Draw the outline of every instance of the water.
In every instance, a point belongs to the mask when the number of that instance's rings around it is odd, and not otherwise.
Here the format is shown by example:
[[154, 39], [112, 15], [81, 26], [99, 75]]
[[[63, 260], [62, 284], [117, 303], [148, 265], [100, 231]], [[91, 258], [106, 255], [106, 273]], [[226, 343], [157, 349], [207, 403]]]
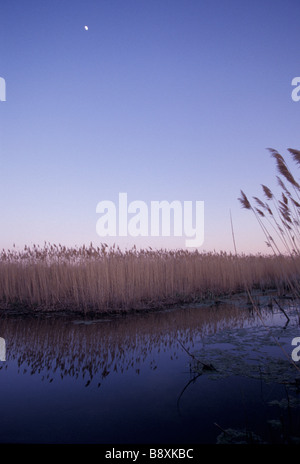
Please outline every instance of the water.
[[[91, 321], [75, 318], [37, 318], [3, 317], [0, 321], [0, 335], [5, 341], [6, 361], [0, 361], [0, 443], [79, 443], [118, 444], [135, 443], [212, 444], [223, 441], [236, 442], [250, 439], [278, 443], [296, 439], [300, 429], [298, 397], [296, 380], [299, 375], [296, 366], [291, 363], [292, 339], [299, 336], [298, 312], [291, 307], [289, 324], [281, 311], [263, 310], [263, 322], [256, 312], [236, 305], [223, 304], [215, 307], [180, 308], [175, 310], [139, 315], [106, 317]], [[205, 370], [201, 363], [212, 364], [216, 370]]]

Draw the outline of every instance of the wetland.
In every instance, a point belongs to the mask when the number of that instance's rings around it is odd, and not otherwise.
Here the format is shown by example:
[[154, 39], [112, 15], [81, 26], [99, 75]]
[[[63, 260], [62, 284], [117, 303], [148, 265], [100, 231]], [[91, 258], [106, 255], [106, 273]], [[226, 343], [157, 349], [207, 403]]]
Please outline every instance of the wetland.
[[42, 443], [127, 444], [167, 443], [180, 444], [256, 443], [300, 443], [300, 388], [299, 363], [292, 361], [292, 340], [299, 335], [299, 318], [298, 303], [292, 300], [280, 301], [280, 305], [270, 305], [270, 296], [259, 294], [257, 308], [247, 304], [244, 298], [238, 296], [213, 304], [184, 305], [180, 307], [136, 314], [109, 314], [93, 318], [71, 316], [57, 317], [50, 314], [25, 316], [2, 314], [0, 321], [0, 335], [5, 340], [6, 360], [0, 363], [0, 443]]

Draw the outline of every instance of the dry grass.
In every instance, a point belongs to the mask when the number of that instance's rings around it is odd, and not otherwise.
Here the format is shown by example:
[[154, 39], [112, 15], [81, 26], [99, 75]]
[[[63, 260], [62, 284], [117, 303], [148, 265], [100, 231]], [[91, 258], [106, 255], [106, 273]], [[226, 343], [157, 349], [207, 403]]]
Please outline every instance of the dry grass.
[[[300, 185], [295, 178], [284, 157], [271, 147], [269, 150], [275, 161], [277, 170], [279, 174], [276, 178], [281, 191], [277, 196], [272, 192], [270, 188], [262, 184], [263, 198], [253, 197], [254, 205], [253, 205], [242, 190], [239, 200], [244, 208], [253, 212], [265, 236], [267, 245], [271, 250], [275, 257], [284, 257], [289, 256], [290, 260], [294, 263], [294, 277], [287, 273], [285, 277], [290, 290], [296, 298], [300, 298], [300, 287], [297, 277], [299, 270], [300, 240]], [[288, 151], [294, 163], [299, 166], [300, 164], [300, 151], [289, 147]]]
[[[253, 197], [256, 206], [252, 205], [243, 191], [241, 191], [241, 196], [239, 199], [243, 207], [253, 212], [261, 227], [266, 237], [266, 244], [272, 251], [274, 255], [279, 255], [288, 253], [291, 256], [298, 256], [300, 251], [300, 186], [294, 177], [283, 156], [273, 149], [269, 149], [273, 158], [275, 159], [277, 169], [280, 175], [276, 177], [281, 190], [278, 199], [266, 185], [262, 185], [264, 199]], [[300, 151], [293, 149], [288, 150], [296, 164], [300, 164]], [[288, 181], [288, 188], [284, 182]]]
[[[267, 186], [262, 184], [263, 198], [253, 197], [254, 205], [253, 205], [242, 190], [239, 200], [244, 208], [253, 212], [265, 236], [267, 245], [275, 256], [289, 256], [294, 263], [295, 275], [297, 275], [299, 268], [300, 242], [300, 186], [291, 171], [284, 157], [273, 149], [269, 150], [276, 163], [276, 167], [279, 174], [276, 178], [281, 192], [276, 196]], [[295, 297], [300, 297], [300, 288], [297, 279], [292, 280], [287, 274], [288, 284]], [[290, 148], [288, 151], [296, 165], [300, 165], [300, 151]]]
[[262, 289], [276, 288], [281, 292], [289, 281], [297, 279], [298, 259], [280, 256], [252, 256], [223, 253], [201, 253], [197, 251], [138, 250], [134, 248], [123, 252], [117, 247], [109, 247], [103, 244], [100, 248], [93, 246], [77, 248], [69, 248], [44, 243], [43, 247], [35, 246], [26, 248], [20, 252], [15, 249], [4, 251], [0, 254], [0, 307], [7, 308], [18, 306], [41, 310], [63, 310], [103, 312], [158, 307], [233, 294], [248, 288], [258, 287]]

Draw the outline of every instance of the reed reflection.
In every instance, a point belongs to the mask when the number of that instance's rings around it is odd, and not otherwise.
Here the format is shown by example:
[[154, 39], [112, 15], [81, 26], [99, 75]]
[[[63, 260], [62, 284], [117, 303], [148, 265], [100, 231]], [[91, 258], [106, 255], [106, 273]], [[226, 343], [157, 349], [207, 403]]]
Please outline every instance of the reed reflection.
[[0, 321], [0, 332], [6, 341], [6, 362], [1, 367], [6, 370], [16, 366], [18, 374], [39, 376], [42, 381], [51, 382], [69, 377], [81, 381], [87, 387], [93, 383], [99, 387], [110, 375], [120, 375], [130, 370], [138, 375], [146, 369], [155, 370], [157, 366], [157, 359], [163, 352], [170, 362], [183, 355], [182, 344], [191, 352], [204, 336], [231, 327], [241, 327], [255, 323], [255, 316], [248, 310], [232, 305], [221, 305], [212, 307], [187, 308], [140, 315], [94, 320], [71, 320], [50, 318], [46, 319], [16, 319], [7, 318]]

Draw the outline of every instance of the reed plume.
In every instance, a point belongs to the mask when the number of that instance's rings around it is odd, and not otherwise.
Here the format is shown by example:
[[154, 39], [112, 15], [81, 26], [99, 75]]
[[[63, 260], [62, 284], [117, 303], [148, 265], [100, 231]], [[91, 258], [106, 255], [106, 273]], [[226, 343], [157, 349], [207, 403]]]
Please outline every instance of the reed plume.
[[[271, 157], [275, 160], [277, 171], [280, 173], [276, 177], [278, 185], [281, 189], [279, 196], [275, 196], [269, 187], [263, 184], [261, 185], [266, 202], [257, 197], [253, 197], [259, 208], [251, 208], [249, 201], [247, 204], [245, 194], [239, 199], [242, 203], [243, 207], [248, 206], [247, 209], [252, 209], [264, 233], [268, 238], [267, 245], [272, 247], [273, 252], [277, 256], [290, 256], [295, 264], [295, 276], [298, 271], [298, 260], [300, 252], [300, 200], [299, 196], [300, 186], [295, 177], [290, 170], [284, 157], [276, 150], [270, 148]], [[296, 165], [300, 165], [300, 151], [293, 149], [287, 149]], [[293, 282], [292, 287], [298, 291], [298, 283]], [[287, 181], [292, 190], [288, 189], [284, 181]], [[277, 240], [274, 239], [274, 232]]]

